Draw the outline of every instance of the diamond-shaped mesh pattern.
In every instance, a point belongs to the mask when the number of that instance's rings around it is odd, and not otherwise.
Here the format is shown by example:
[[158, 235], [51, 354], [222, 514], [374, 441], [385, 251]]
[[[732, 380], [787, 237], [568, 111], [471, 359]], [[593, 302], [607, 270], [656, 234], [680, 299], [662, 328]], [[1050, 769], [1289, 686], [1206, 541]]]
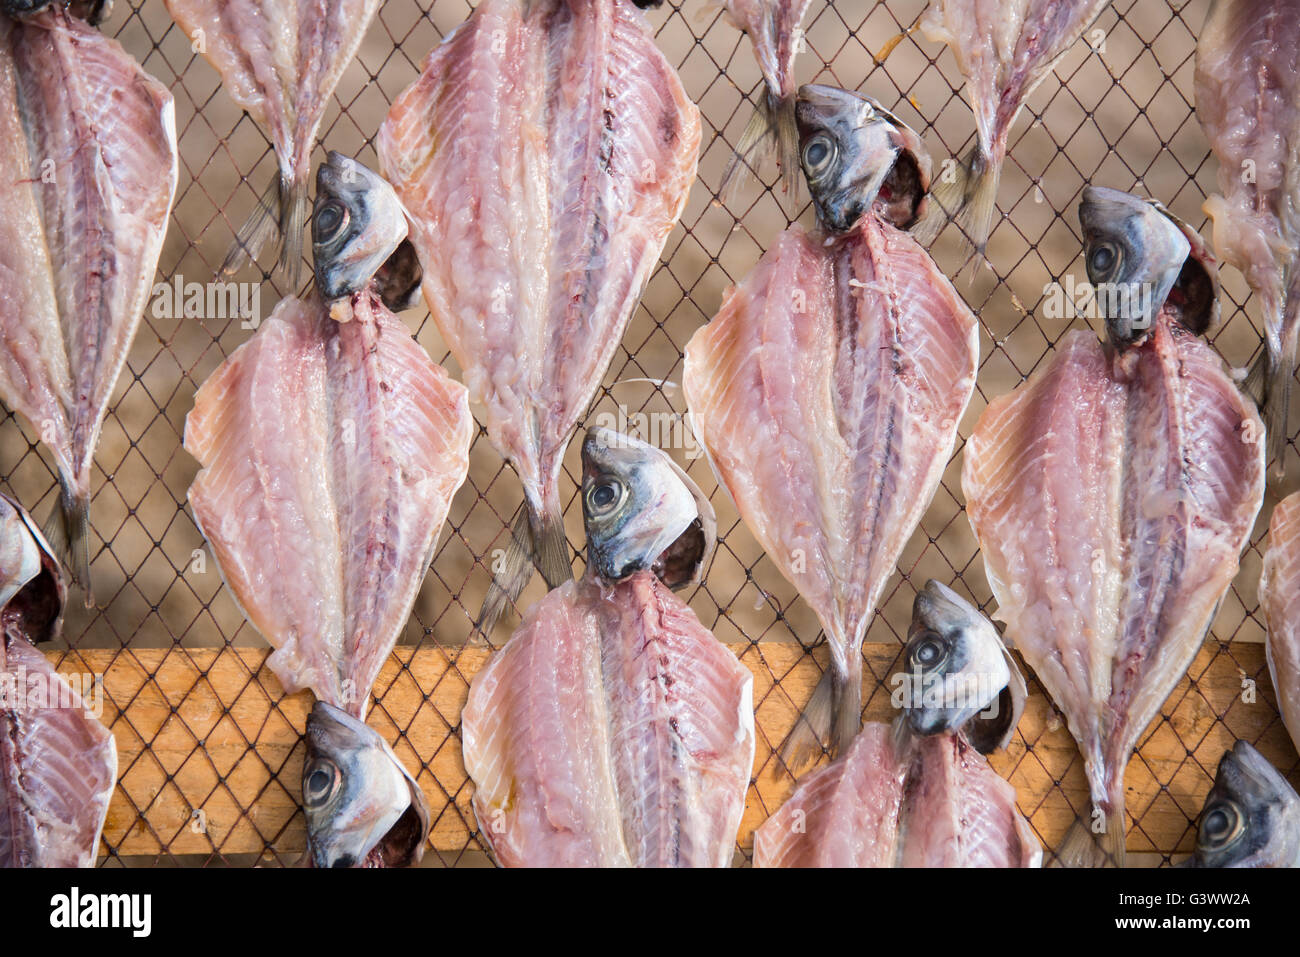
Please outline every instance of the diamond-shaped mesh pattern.
[[[105, 673], [105, 719], [115, 730], [123, 762], [102, 848], [109, 864], [293, 862], [303, 846], [299, 778], [308, 695], [285, 697], [263, 663], [265, 646], [234, 604], [186, 507], [185, 493], [198, 468], [180, 443], [195, 389], [251, 332], [232, 319], [203, 314], [165, 316], [150, 309], [141, 327], [95, 456], [92, 553], [98, 609], [70, 608], [62, 670]], [[1192, 109], [1192, 53], [1209, 1], [1117, 0], [1034, 94], [1013, 131], [989, 253], [990, 266], [958, 286], [981, 319], [979, 384], [942, 485], [901, 559], [867, 637], [868, 719], [889, 716], [887, 677], [895, 666], [916, 588], [933, 576], [991, 608], [991, 595], [963, 509], [959, 478], [962, 445], [989, 399], [1020, 385], [1068, 329], [1088, 322], [1043, 319], [1044, 285], [1071, 275], [1083, 281], [1076, 206], [1087, 182], [1147, 193], [1199, 227], [1216, 168]], [[748, 42], [703, 0], [670, 0], [648, 18], [703, 114], [705, 129], [699, 179], [591, 412], [647, 416], [672, 427], [656, 434], [711, 496], [719, 512], [720, 547], [706, 584], [689, 598], [698, 615], [754, 669], [759, 754], [737, 856], [748, 858], [749, 833], [789, 795], [794, 779], [773, 753], [826, 663], [815, 617], [762, 553], [680, 426], [682, 347], [786, 223], [767, 169], [724, 204], [718, 195], [723, 169], [762, 85]], [[490, 651], [471, 641], [472, 624], [519, 498], [518, 482], [480, 431], [472, 449], [470, 478], [458, 494], [407, 630], [375, 687], [370, 722], [414, 771], [434, 807], [434, 863], [484, 863], [461, 759], [458, 722], [469, 679]], [[1130, 849], [1159, 864], [1191, 848], [1195, 817], [1222, 752], [1238, 737], [1249, 739], [1296, 781], [1297, 759], [1281, 725], [1264, 663], [1256, 587], [1268, 512], [1285, 489], [1271, 491], [1239, 574], [1197, 659], [1146, 736], [1129, 772]], [[234, 232], [276, 169], [274, 154], [262, 130], [237, 109], [158, 0], [120, 0], [104, 27], [176, 95], [182, 173], [158, 280], [208, 283]], [[814, 0], [797, 77], [865, 91], [885, 103], [922, 133], [937, 167], [973, 142], [973, 122], [951, 54], [914, 31], [925, 0]], [[413, 79], [428, 51], [471, 12], [468, 0], [387, 0], [338, 90], [322, 128], [321, 143], [375, 164], [371, 140], [390, 101]], [[1046, 846], [1055, 846], [1086, 797], [1081, 760], [1041, 686], [1031, 680], [1031, 703], [1009, 752], [992, 762], [1017, 788], [1021, 806]], [[0, 478], [41, 519], [58, 498], [54, 472], [29, 425], [9, 414], [0, 423]], [[1260, 348], [1259, 313], [1238, 273], [1224, 270], [1224, 322], [1214, 341], [1230, 364], [1245, 365]], [[404, 315], [432, 356], [459, 374], [426, 311]], [[582, 543], [576, 448], [570, 450], [566, 516], [571, 543]], [[940, 266], [954, 276], [965, 258], [951, 227], [933, 248]], [[268, 278], [260, 289], [263, 315], [287, 291]], [[498, 647], [518, 619], [508, 614], [491, 641]], [[542, 594], [536, 580], [520, 600], [523, 608]], [[1259, 683], [1255, 701], [1241, 691], [1247, 680]]]

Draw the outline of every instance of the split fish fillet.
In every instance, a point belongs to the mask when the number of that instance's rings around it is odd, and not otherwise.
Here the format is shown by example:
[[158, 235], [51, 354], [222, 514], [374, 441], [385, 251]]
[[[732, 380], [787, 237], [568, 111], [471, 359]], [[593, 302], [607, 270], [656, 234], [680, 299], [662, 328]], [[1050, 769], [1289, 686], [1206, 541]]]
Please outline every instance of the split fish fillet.
[[24, 701], [20, 707], [0, 706], [0, 867], [89, 867], [95, 863], [100, 835], [116, 780], [117, 754], [113, 736], [103, 724], [86, 712], [82, 697], [55, 672], [47, 657], [22, 638], [6, 640], [0, 654], [0, 682], [11, 689], [17, 681], [20, 688], [40, 687], [44, 702]]
[[1258, 367], [1262, 379], [1257, 390], [1265, 401], [1270, 457], [1277, 473], [1282, 473], [1288, 435], [1287, 421], [1300, 325], [1300, 140], [1300, 70], [1295, 53], [1300, 46], [1300, 0], [1215, 0], [1198, 40], [1195, 76], [1196, 112], [1219, 162], [1219, 193], [1207, 199], [1203, 210], [1212, 219], [1215, 254], [1241, 271], [1261, 303], [1267, 345]]
[[1001, 169], [1005, 158], [1008, 137], [1025, 101], [1110, 1], [1101, 0], [933, 0], [921, 21], [921, 30], [928, 40], [948, 45], [966, 82], [966, 93], [976, 120], [977, 143], [960, 165], [936, 185], [931, 215], [918, 231], [928, 238], [936, 235], [950, 216], [956, 219], [972, 246], [982, 255], [990, 233]]
[[794, 62], [803, 42], [801, 23], [812, 0], [720, 0], [728, 21], [749, 36], [766, 88], [753, 117], [743, 133], [724, 177], [724, 187], [748, 165], [752, 169], [763, 151], [775, 146], [788, 200], [794, 200], [799, 179], [798, 132], [795, 120], [795, 93]]
[[861, 645], [877, 601], [901, 551], [928, 506], [954, 448], [958, 424], [974, 387], [978, 355], [976, 318], [924, 250], [907, 234], [867, 213], [847, 235], [829, 240], [796, 226], [779, 235], [753, 272], [728, 294], [718, 315], [686, 346], [683, 385], [695, 431], [747, 525], [777, 567], [816, 612], [831, 644], [834, 747], [844, 750], [860, 728]]
[[49, 540], [67, 560], [90, 605], [88, 522], [92, 460], [110, 397], [124, 365], [150, 291], [177, 182], [177, 154], [172, 96], [115, 42], [54, 6], [20, 23], [0, 16], [0, 205], [5, 211], [0, 220], [0, 398], [28, 420], [55, 460], [61, 487], [60, 505], [47, 526]]
[[251, 339], [234, 352], [200, 388], [186, 424], [184, 446], [204, 466], [189, 490], [190, 506], [232, 592], [251, 622], [276, 649], [268, 662], [288, 693], [310, 687], [321, 700], [363, 719], [373, 681], [406, 622], [453, 495], [466, 476], [473, 425], [464, 388], [432, 361], [402, 323], [368, 290], [351, 297], [352, 320], [336, 323], [320, 298], [283, 300]]
[[1015, 789], [991, 769], [984, 757], [959, 734], [944, 734], [920, 739], [911, 769], [901, 832], [901, 867], [966, 867], [1033, 868], [1041, 865], [1041, 844], [1017, 806]]
[[1016, 805], [1016, 793], [959, 734], [946, 733], [917, 739], [900, 754], [895, 752], [894, 731], [885, 723], [869, 722], [845, 754], [829, 766], [806, 776], [790, 799], [755, 832], [754, 867], [1038, 867], [1041, 861], [1041, 845]]
[[430, 56], [419, 79], [397, 98], [375, 141], [382, 168], [414, 221], [411, 237], [424, 269], [423, 291], [435, 321], [461, 368], [472, 398], [484, 405], [488, 435], [522, 480], [526, 507], [516, 524], [498, 593], [489, 596], [479, 623], [486, 634], [504, 606], [528, 583], [530, 556], [552, 588], [572, 578], [571, 559], [564, 533], [559, 487], [565, 447], [600, 383], [694, 181], [700, 138], [700, 118], [670, 64], [655, 46], [643, 16], [628, 0], [485, 0]]
[[330, 97], [357, 51], [381, 0], [164, 0], [171, 16], [218, 72], [227, 94], [267, 132], [275, 148], [280, 172], [239, 234], [219, 272], [227, 276], [258, 256], [266, 240], [279, 233], [280, 267], [287, 270], [292, 290], [300, 285], [303, 231], [306, 224], [311, 152]]
[[0, 678], [0, 867], [90, 867], [95, 861], [100, 835], [116, 780], [117, 756], [113, 735], [89, 712], [79, 693], [55, 672], [48, 659], [33, 644], [59, 635], [66, 591], [63, 573], [42, 536], [21, 507], [0, 495]]
[[25, 639], [36, 646], [61, 634], [66, 594], [66, 577], [50, 546], [25, 510], [6, 496], [0, 494], [0, 636]]
[[907, 766], [895, 757], [892, 731], [888, 724], [868, 722], [851, 745], [834, 763], [802, 777], [794, 794], [754, 833], [754, 867], [892, 867], [895, 861]]
[[1064, 715], [1085, 759], [1093, 806], [1105, 815], [1107, 854], [1122, 863], [1124, 831], [1124, 770], [1139, 738], [1200, 647], [1218, 605], [1235, 574], [1263, 495], [1263, 427], [1210, 346], [1159, 318], [1144, 344], [1120, 354], [1106, 348], [1091, 331], [1068, 332], [1049, 361], [1021, 388], [990, 403], [967, 444], [963, 480], [968, 512], [1008, 634]]
[[465, 766], [476, 785], [473, 801], [478, 822], [498, 862], [506, 866], [554, 866], [725, 867], [731, 862], [753, 760], [752, 675], [649, 570], [613, 584], [583, 579], [556, 588], [532, 607], [510, 641], [474, 680], [463, 716]]
[[1263, 562], [1259, 587], [1259, 598], [1267, 625], [1267, 657], [1278, 704], [1287, 728], [1296, 747], [1300, 750], [1300, 493], [1294, 493], [1276, 506], [1270, 518], [1269, 543]]

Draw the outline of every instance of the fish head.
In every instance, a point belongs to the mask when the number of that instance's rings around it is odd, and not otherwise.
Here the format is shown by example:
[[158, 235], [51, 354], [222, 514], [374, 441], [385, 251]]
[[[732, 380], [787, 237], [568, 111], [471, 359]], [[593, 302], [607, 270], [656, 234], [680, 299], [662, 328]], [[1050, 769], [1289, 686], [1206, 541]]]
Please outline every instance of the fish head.
[[405, 212], [392, 187], [377, 174], [358, 162], [335, 151], [331, 151], [317, 173], [317, 193], [312, 218], [313, 257], [317, 284], [324, 299], [331, 302], [365, 288], [380, 269], [401, 246], [409, 233]]
[[404, 866], [421, 859], [430, 819], [429, 808], [420, 789], [385, 741], [358, 718], [325, 702], [316, 701], [308, 720], [306, 736], [307, 752], [303, 772], [303, 800], [311, 859], [315, 867], [350, 867], [379, 862], [386, 866]]
[[1188, 234], [1196, 235], [1157, 204], [1111, 188], [1085, 187], [1078, 212], [1084, 236], [1085, 266], [1100, 316], [1105, 320], [1109, 339], [1119, 349], [1145, 338], [1157, 314], [1163, 311], [1193, 333], [1205, 332], [1217, 314], [1217, 281], [1212, 258], [1202, 241], [1194, 246]]
[[695, 584], [701, 579], [716, 544], [716, 519], [711, 506], [698, 487], [665, 452], [632, 436], [599, 426], [589, 430], [582, 446], [583, 473], [582, 498], [590, 574], [607, 581], [617, 581], [648, 567], [672, 589]]
[[[56, 7], [66, 7], [70, 13], [84, 20], [91, 26], [97, 26], [111, 14], [113, 5], [112, 0], [57, 0]], [[12, 17], [19, 19], [36, 15], [51, 5], [56, 0], [0, 0], [0, 10]]]
[[7, 15], [16, 18], [30, 16], [42, 10], [50, 4], [51, 0], [2, 0], [0, 6]]
[[22, 637], [34, 645], [55, 637], [60, 633], [67, 592], [66, 576], [52, 549], [27, 512], [7, 496], [0, 495], [0, 628], [6, 638]]
[[864, 213], [874, 209], [883, 219], [902, 229], [919, 219], [929, 183], [930, 163], [919, 137], [906, 124], [868, 97], [830, 86], [804, 85], [799, 90], [796, 106], [800, 161], [821, 225], [834, 234], [850, 231]]
[[924, 736], [966, 729], [974, 741], [999, 741], [1010, 734], [1023, 710], [1023, 693], [1018, 702], [1009, 690], [1015, 678], [1024, 683], [993, 625], [976, 608], [951, 589], [932, 579], [916, 595], [907, 645], [903, 653], [903, 718], [911, 732]]
[[1245, 741], [1239, 741], [1221, 758], [1214, 782], [1199, 817], [1195, 851], [1187, 866], [1213, 868], [1300, 867], [1300, 797], [1276, 769], [1253, 747]]

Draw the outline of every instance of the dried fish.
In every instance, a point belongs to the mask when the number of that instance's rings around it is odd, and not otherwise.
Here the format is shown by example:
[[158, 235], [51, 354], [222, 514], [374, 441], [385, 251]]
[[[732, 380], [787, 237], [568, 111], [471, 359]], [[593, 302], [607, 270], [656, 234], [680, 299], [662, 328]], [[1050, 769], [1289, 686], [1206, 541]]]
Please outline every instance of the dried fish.
[[1213, 868], [1300, 868], [1300, 797], [1282, 775], [1248, 742], [1238, 741], [1220, 760], [1214, 784], [1200, 813], [1195, 851], [1185, 866]]
[[[754, 861], [755, 867], [1038, 867], [1042, 848], [1017, 806], [1015, 790], [993, 772], [966, 733], [986, 720], [999, 725], [999, 745], [1015, 728], [1023, 701], [1023, 683], [992, 625], [972, 606], [937, 581], [930, 581], [916, 597], [903, 671], [893, 676], [895, 704], [902, 709], [893, 726], [877, 722], [868, 723], [844, 754], [829, 766], [804, 777], [787, 803], [755, 832]], [[1013, 678], [1020, 682], [1019, 704], [1004, 708], [1003, 694], [1014, 688]]]
[[1002, 165], [1006, 154], [1008, 136], [1026, 100], [1110, 1], [1101, 0], [932, 0], [920, 24], [926, 39], [948, 45], [966, 82], [966, 92], [976, 121], [977, 143], [961, 163], [943, 172], [935, 189], [930, 218], [917, 229], [925, 242], [934, 237], [951, 217], [955, 219], [978, 254], [983, 254], [991, 229]]
[[66, 591], [62, 569], [27, 513], [12, 501], [0, 495], [0, 649], [0, 867], [88, 867], [94, 864], [109, 801], [116, 783], [117, 753], [113, 736], [89, 710], [80, 693], [56, 672], [47, 657], [33, 646], [59, 634]]
[[1232, 579], [1265, 490], [1263, 426], [1211, 347], [1195, 336], [1211, 326], [1218, 306], [1213, 262], [1196, 235], [1155, 205], [1118, 191], [1087, 187], [1080, 208], [1087, 271], [1105, 313], [1109, 343], [1104, 346], [1091, 331], [1070, 332], [1025, 386], [990, 403], [967, 444], [963, 481], [968, 511], [1007, 633], [1064, 714], [1085, 761], [1093, 809], [1071, 831], [1059, 855], [1067, 865], [1124, 863], [1124, 771], [1139, 737], [1189, 666]]
[[934, 493], [955, 444], [958, 423], [974, 388], [978, 353], [976, 318], [924, 250], [900, 228], [917, 217], [929, 170], [915, 133], [867, 98], [826, 87], [806, 86], [799, 93], [802, 162], [824, 230], [810, 234], [797, 224], [780, 235], [750, 275], [726, 296], [720, 313], [686, 345], [683, 384], [695, 431], [746, 524], [781, 572], [817, 613], [831, 646], [832, 666], [786, 749], [792, 763], [806, 764], [833, 723], [833, 749], [845, 750], [860, 728], [861, 644], [885, 582]]
[[485, 0], [430, 56], [419, 79], [397, 98], [376, 140], [382, 167], [414, 221], [412, 240], [424, 268], [423, 291], [438, 327], [460, 366], [474, 401], [483, 403], [489, 438], [521, 477], [526, 505], [517, 518], [503, 565], [485, 602], [478, 625], [485, 634], [531, 578], [530, 558], [553, 588], [573, 577], [559, 499], [562, 458], [570, 436], [596, 391], [695, 177], [700, 138], [699, 115], [671, 66], [655, 45], [643, 16], [626, 0]]
[[420, 861], [432, 815], [421, 790], [386, 742], [362, 721], [343, 710], [318, 699], [307, 724], [307, 753], [303, 771], [303, 798], [312, 863], [319, 868], [366, 866], [379, 867], [401, 867]]
[[329, 101], [381, 4], [378, 0], [164, 0], [171, 16], [220, 75], [228, 95], [268, 133], [276, 152], [280, 170], [239, 232], [218, 273], [229, 276], [260, 255], [267, 242], [273, 239], [292, 290], [301, 285], [302, 239], [307, 217], [311, 152]]
[[0, 205], [7, 211], [0, 219], [0, 396], [8, 406], [26, 417], [55, 460], [61, 487], [60, 504], [46, 526], [46, 535], [84, 590], [87, 607], [94, 605], [89, 576], [88, 519], [92, 460], [110, 398], [123, 367], [151, 288], [178, 177], [173, 99], [167, 89], [114, 42], [55, 5], [19, 22], [0, 15]]
[[1300, 536], [1300, 493], [1294, 493], [1274, 507], [1270, 520], [1268, 548], [1263, 559], [1259, 589], [1259, 600], [1267, 625], [1266, 650], [1270, 673], [1284, 722], [1296, 747], [1300, 750]]
[[746, 168], [754, 169], [765, 153], [775, 152], [783, 180], [788, 203], [792, 208], [798, 195], [799, 173], [799, 137], [795, 115], [795, 96], [794, 61], [803, 44], [802, 22], [811, 0], [719, 0], [727, 18], [736, 28], [748, 34], [764, 79], [765, 89], [740, 139], [724, 176], [723, 188], [739, 180]]
[[754, 755], [752, 676], [667, 586], [697, 582], [714, 548], [713, 514], [704, 497], [664, 453], [633, 438], [594, 428], [583, 445], [583, 504], [589, 542], [586, 576], [553, 590], [530, 609], [513, 637], [474, 679], [462, 718], [465, 766], [475, 783], [474, 806], [479, 826], [503, 866], [727, 866], [732, 859]]
[[[401, 321], [389, 312], [357, 263], [372, 263], [402, 240], [390, 214], [396, 203], [387, 184], [358, 164], [334, 153], [318, 173], [320, 218], [315, 225], [317, 269], [345, 298], [329, 305], [315, 293], [305, 300], [288, 297], [200, 388], [186, 423], [185, 446], [204, 466], [189, 490], [190, 506], [230, 589], [251, 622], [276, 649], [267, 662], [288, 693], [309, 687], [330, 709], [316, 709], [308, 725], [310, 745], [331, 759], [346, 801], [322, 800], [339, 833], [326, 840], [317, 829], [311, 850], [318, 865], [361, 864], [418, 857], [425, 833], [418, 833], [413, 848], [358, 848], [357, 834], [374, 836], [372, 829], [355, 822], [354, 794], [400, 800], [395, 809], [364, 806], [381, 821], [400, 821], [419, 789], [381, 788], [382, 780], [347, 780], [395, 758], [362, 723], [376, 676], [408, 619], [453, 495], [466, 476], [473, 429], [466, 390], [432, 361]], [[310, 818], [321, 781], [309, 762], [303, 776]], [[396, 767], [385, 781], [407, 773]]]
[[1288, 413], [1300, 325], [1300, 100], [1300, 75], [1295, 54], [1300, 42], [1300, 3], [1295, 0], [1215, 0], [1198, 37], [1195, 76], [1196, 114], [1219, 161], [1218, 182], [1220, 193], [1207, 199], [1203, 210], [1213, 221], [1213, 239], [1216, 255], [1239, 269], [1262, 304], [1266, 346], [1246, 388], [1265, 406], [1270, 458], [1279, 477], [1284, 471]]

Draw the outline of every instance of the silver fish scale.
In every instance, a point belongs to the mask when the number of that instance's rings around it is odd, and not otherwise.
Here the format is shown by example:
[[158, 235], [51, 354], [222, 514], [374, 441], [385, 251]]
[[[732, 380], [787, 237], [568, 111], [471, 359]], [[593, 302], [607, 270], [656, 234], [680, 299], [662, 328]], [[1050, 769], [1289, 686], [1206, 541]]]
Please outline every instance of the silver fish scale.
[[[194, 292], [207, 282], [276, 165], [271, 144], [220, 88], [218, 77], [158, 3], [121, 0], [101, 30], [116, 38], [175, 95], [182, 175], [156, 288], [103, 428], [92, 484], [92, 571], [100, 607], [91, 612], [70, 601], [63, 670], [85, 670], [111, 653], [105, 714], [123, 749], [119, 781], [100, 856], [112, 865], [294, 863], [301, 848], [300, 776], [304, 706], [255, 673], [235, 652], [264, 646], [230, 596], [186, 506], [185, 493], [199, 466], [179, 446], [194, 392], [220, 361], [252, 334], [244, 318]], [[958, 284], [982, 324], [979, 382], [943, 483], [888, 585], [867, 637], [868, 646], [905, 641], [914, 595], [929, 577], [950, 584], [991, 612], [991, 593], [962, 506], [959, 475], [963, 443], [989, 400], [1019, 385], [1068, 329], [1101, 326], [1086, 317], [1050, 316], [1049, 283], [1084, 282], [1076, 207], [1087, 182], [1152, 195], [1205, 233], [1201, 202], [1216, 189], [1214, 161], [1192, 111], [1192, 56], [1209, 0], [1116, 0], [1038, 88], [1011, 134], [987, 268]], [[699, 180], [594, 404], [591, 421], [645, 426], [713, 499], [721, 544], [704, 586], [687, 597], [702, 621], [760, 674], [755, 683], [760, 772], [748, 800], [757, 824], [784, 802], [794, 780], [771, 750], [827, 660], [814, 615], [759, 550], [685, 428], [680, 383], [683, 346], [788, 221], [774, 194], [775, 170], [764, 167], [725, 204], [717, 194], [728, 156], [764, 88], [747, 40], [700, 0], [670, 0], [647, 16], [705, 122]], [[458, 667], [481, 603], [497, 549], [505, 548], [519, 487], [479, 429], [468, 481], [458, 494], [397, 654], [398, 674], [379, 680], [370, 720], [414, 772], [433, 806], [437, 849], [425, 862], [463, 866], [487, 861], [470, 806], [470, 787], [455, 766], [457, 713], [471, 672]], [[1203, 652], [1175, 693], [1141, 741], [1129, 783], [1156, 797], [1131, 807], [1130, 859], [1165, 865], [1191, 848], [1195, 816], [1225, 747], [1244, 736], [1299, 784], [1300, 770], [1277, 715], [1263, 658], [1256, 588], [1272, 492]], [[796, 78], [867, 91], [921, 133], [938, 175], [974, 143], [974, 123], [951, 54], [914, 31], [925, 0], [812, 0]], [[371, 139], [392, 98], [415, 78], [428, 51], [470, 13], [469, 0], [386, 0], [329, 108], [313, 160], [323, 162], [326, 146], [376, 165]], [[1010, 782], [1049, 781], [1041, 792], [1020, 791], [1021, 808], [1045, 846], [1057, 847], [1069, 820], [1055, 809], [1087, 804], [1082, 763], [1036, 681], [1029, 709], [1008, 752], [991, 763]], [[27, 424], [6, 413], [0, 421], [0, 480], [41, 520], [58, 498], [52, 462]], [[1260, 348], [1260, 314], [1240, 274], [1225, 268], [1222, 325], [1213, 342], [1230, 364], [1244, 366]], [[581, 546], [580, 461], [576, 442], [567, 456], [566, 520], [571, 546]], [[886, 715], [889, 649], [868, 656], [867, 717]], [[422, 305], [403, 316], [433, 357], [460, 375]], [[269, 280], [238, 290], [263, 318], [287, 291]], [[951, 226], [933, 247], [940, 268], [954, 276], [965, 256]], [[179, 720], [152, 706], [154, 676], [172, 690]], [[1246, 680], [1259, 683], [1256, 704], [1212, 690]], [[412, 659], [416, 644], [448, 666], [432, 676]], [[519, 619], [508, 613], [490, 641], [499, 648]], [[186, 793], [168, 778], [188, 756]], [[1300, 487], [1300, 468], [1291, 460], [1284, 495]], [[234, 756], [205, 749], [217, 740], [237, 743]], [[519, 601], [524, 608], [542, 594], [535, 580]], [[262, 717], [239, 725], [235, 702]], [[747, 828], [737, 848], [738, 862], [751, 855]]]

